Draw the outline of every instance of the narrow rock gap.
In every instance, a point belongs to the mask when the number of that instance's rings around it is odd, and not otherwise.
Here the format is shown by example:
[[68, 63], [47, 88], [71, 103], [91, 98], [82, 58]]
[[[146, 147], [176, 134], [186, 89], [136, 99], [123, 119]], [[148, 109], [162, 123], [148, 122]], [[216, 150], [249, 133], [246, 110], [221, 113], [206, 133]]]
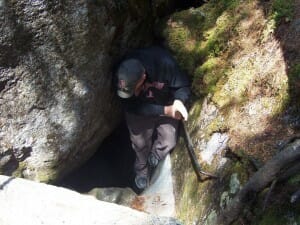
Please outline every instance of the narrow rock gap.
[[[132, 149], [128, 130], [124, 119], [110, 136], [105, 139], [95, 154], [82, 166], [60, 181], [58, 185], [83, 193], [90, 193], [100, 200], [109, 201], [119, 204], [123, 204], [121, 199], [126, 198], [125, 205], [157, 216], [162, 216], [171, 217], [175, 216], [175, 199], [173, 187], [171, 161], [169, 155], [164, 159], [155, 170], [150, 182], [150, 186], [139, 196], [133, 196], [131, 191], [128, 192], [128, 187], [133, 190], [134, 170], [133, 166], [135, 158], [135, 153]], [[194, 7], [200, 7], [205, 1], [190, 1], [173, 1], [173, 6], [168, 14]], [[153, 37], [154, 43], [160, 45], [165, 41], [158, 37]], [[122, 194], [119, 194], [121, 190], [116, 188], [122, 188]], [[103, 192], [105, 196], [103, 198]]]
[[186, 1], [178, 0], [180, 1], [176, 1], [175, 6], [177, 11], [183, 10], [193, 7], [199, 7], [204, 3], [207, 1], [193, 0], [184, 0]]
[[135, 154], [131, 147], [129, 136], [125, 121], [122, 121], [114, 131], [103, 142], [96, 153], [82, 166], [67, 176], [59, 182], [58, 186], [62, 186], [83, 193], [88, 192], [95, 188], [118, 187], [131, 187], [133, 176], [133, 167], [135, 156]]
[[6, 86], [6, 84], [7, 84], [9, 80], [5, 80], [1, 81], [0, 79], [0, 92], [4, 90]]
[[[82, 193], [88, 192], [95, 188], [121, 187], [122, 188], [127, 187], [131, 188], [134, 175], [133, 166], [135, 158], [135, 154], [131, 147], [129, 136], [125, 121], [123, 120], [110, 136], [105, 139], [97, 151], [84, 165], [77, 169], [60, 181], [57, 185], [72, 189]], [[206, 1], [191, 0], [186, 1], [173, 1], [173, 3], [168, 14], [174, 13], [176, 11], [184, 10], [193, 7], [199, 7]], [[157, 36], [158, 40], [154, 38], [155, 42], [162, 42]]]
[[71, 189], [81, 193], [93, 195], [97, 199], [131, 207], [131, 208], [146, 212], [153, 215], [158, 216], [173, 217], [175, 214], [175, 200], [172, 181], [171, 168], [171, 161], [169, 156], [162, 160], [155, 170], [151, 179], [149, 187], [139, 196], [134, 193], [135, 188], [133, 187], [134, 173], [134, 167], [135, 153], [132, 149], [128, 131], [125, 121], [122, 121], [109, 137], [107, 137], [92, 158], [86, 162], [83, 166], [74, 171], [62, 180], [56, 185]]
[[184, 0], [186, 1], [178, 0], [174, 0], [165, 2], [165, 4], [161, 4], [164, 6], [160, 7], [158, 3], [157, 5], [155, 0], [152, 0], [152, 7], [156, 9], [155, 12], [156, 12], [155, 15], [156, 17], [161, 18], [167, 17], [171, 15], [175, 12], [176, 12], [189, 9], [190, 8], [195, 8], [199, 7], [204, 4], [208, 0]]

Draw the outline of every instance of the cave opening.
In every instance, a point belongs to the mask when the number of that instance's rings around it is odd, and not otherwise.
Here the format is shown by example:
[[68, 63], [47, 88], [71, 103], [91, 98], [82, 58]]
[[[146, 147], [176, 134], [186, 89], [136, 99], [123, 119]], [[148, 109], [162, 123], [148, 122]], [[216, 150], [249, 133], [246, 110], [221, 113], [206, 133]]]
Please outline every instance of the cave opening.
[[104, 140], [94, 155], [83, 165], [65, 177], [59, 182], [58, 186], [62, 186], [85, 194], [95, 188], [103, 188], [116, 187], [125, 188], [127, 187], [132, 188], [132, 183], [134, 175], [133, 167], [135, 158], [135, 153], [131, 147], [131, 144], [128, 131], [125, 120], [122, 120], [112, 133], [106, 138]]

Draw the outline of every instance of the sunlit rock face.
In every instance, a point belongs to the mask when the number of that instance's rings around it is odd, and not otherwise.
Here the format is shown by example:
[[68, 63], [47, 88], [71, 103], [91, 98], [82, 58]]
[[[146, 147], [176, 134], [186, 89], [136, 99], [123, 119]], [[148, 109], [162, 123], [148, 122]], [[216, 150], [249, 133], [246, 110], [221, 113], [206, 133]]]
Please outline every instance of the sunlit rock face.
[[97, 200], [93, 197], [85, 196], [73, 191], [46, 184], [37, 183], [23, 179], [4, 176], [0, 176], [0, 201], [3, 206], [2, 214], [0, 220], [1, 224], [11, 225], [20, 224], [30, 225], [33, 224], [41, 224], [50, 225], [54, 224], [61, 225], [66, 224], [79, 225], [83, 224], [106, 225], [120, 224], [121, 225], [180, 225], [179, 221], [171, 217], [164, 217], [152, 215], [115, 204]]
[[[220, 179], [208, 179], [203, 175], [204, 182], [198, 182], [182, 141], [173, 157], [177, 212], [179, 217], [186, 224], [219, 224], [216, 219], [229, 204], [235, 195], [260, 166], [274, 156], [280, 144], [299, 134], [299, 58], [299, 42], [293, 41], [299, 39], [299, 3], [294, 1], [292, 8], [297, 8], [292, 16], [286, 14], [279, 20], [274, 19], [281, 7], [270, 7], [275, 1], [271, 1], [265, 4], [260, 1], [209, 1], [200, 7], [192, 8], [174, 13], [168, 19], [160, 31], [181, 66], [190, 76], [194, 96], [189, 113], [189, 120], [186, 125], [191, 137], [198, 160], [204, 171], [218, 175]], [[282, 205], [278, 204], [273, 208], [279, 208], [283, 213]], [[258, 222], [251, 218], [253, 224]], [[261, 204], [256, 206], [258, 208], [262, 208]], [[295, 213], [297, 209], [290, 210]], [[292, 214], [286, 209], [287, 214]], [[288, 4], [283, 5], [288, 8]]]
[[112, 64], [130, 47], [135, 47], [147, 42], [151, 38], [149, 26], [145, 21], [149, 19], [150, 7], [143, 1], [128, 3], [124, 1], [90, 1], [86, 0], [74, 1], [69, 0], [65, 1], [59, 0], [52, 1], [40, 0], [25, 1], [1, 0], [0, 5], [0, 106], [0, 173], [8, 175], [13, 175], [46, 182], [56, 179], [84, 161], [93, 153], [99, 144], [111, 131], [117, 122], [119, 107], [112, 89]]

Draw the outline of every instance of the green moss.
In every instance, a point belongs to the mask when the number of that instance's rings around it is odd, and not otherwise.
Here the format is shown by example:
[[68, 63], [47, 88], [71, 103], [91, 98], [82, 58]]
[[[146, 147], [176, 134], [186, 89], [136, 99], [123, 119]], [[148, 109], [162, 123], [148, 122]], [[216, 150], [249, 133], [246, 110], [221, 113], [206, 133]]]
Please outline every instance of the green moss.
[[300, 63], [293, 65], [289, 73], [289, 78], [290, 76], [293, 80], [297, 80], [300, 79]]
[[273, 206], [269, 208], [262, 214], [261, 218], [257, 220], [254, 224], [257, 225], [271, 225], [269, 224], [276, 225], [283, 225], [294, 224], [298, 224], [300, 218], [299, 217], [299, 208], [294, 208], [290, 205], [292, 204], [284, 203], [279, 205], [281, 206]]
[[291, 99], [294, 103], [292, 104], [298, 104], [300, 103], [299, 96], [300, 92], [299, 88], [300, 80], [300, 63], [299, 63], [292, 65], [288, 73], [289, 79], [289, 85], [290, 101]]
[[210, 124], [209, 122], [209, 124], [205, 129], [206, 137], [212, 136], [211, 135], [215, 132], [221, 132], [227, 129], [226, 121], [225, 120], [222, 115], [217, 116]]
[[172, 49], [180, 49], [184, 48], [184, 43], [188, 40], [190, 36], [190, 32], [188, 28], [186, 27], [181, 26], [180, 24], [176, 24], [175, 27], [170, 27], [166, 30], [166, 34], [168, 39], [168, 44], [170, 45]]
[[272, 11], [271, 18], [275, 20], [276, 24], [279, 24], [282, 20], [283, 19], [286, 21], [290, 21], [292, 18], [293, 14], [294, 0], [284, 0], [286, 1], [278, 0], [274, 0], [272, 6]]
[[18, 164], [18, 168], [13, 172], [12, 176], [17, 177], [21, 177], [22, 179], [23, 175], [23, 172], [26, 168], [27, 167], [27, 163], [25, 162], [19, 162]]
[[189, 121], [193, 122], [197, 121], [197, 120], [199, 117], [201, 112], [203, 100], [202, 99], [198, 99], [194, 101], [193, 105], [190, 110], [189, 115]]
[[218, 66], [220, 63], [218, 59], [219, 58], [211, 58], [209, 59], [204, 63], [196, 70], [196, 74], [194, 75], [198, 76], [199, 75], [203, 77], [203, 75], [207, 73], [207, 72], [211, 72], [214, 68]]
[[[173, 170], [175, 174], [184, 174], [191, 170], [188, 166], [187, 168], [186, 161], [187, 163], [189, 159], [187, 153], [185, 149], [185, 145], [183, 140], [182, 137], [179, 141], [175, 150], [175, 154], [171, 154], [172, 158], [172, 160]], [[176, 186], [177, 192], [175, 193], [181, 193], [184, 186], [184, 184], [185, 176], [176, 176]]]
[[210, 29], [206, 30], [203, 35], [204, 36], [204, 40], [203, 41], [200, 45], [200, 49], [199, 50], [201, 55], [203, 55], [213, 57], [217, 56], [226, 49], [226, 43], [228, 39], [230, 34], [230, 30], [232, 30], [235, 20], [231, 13], [225, 12], [223, 14], [219, 16], [215, 22], [215, 26]]
[[206, 207], [212, 203], [212, 199], [211, 201], [210, 196], [208, 193], [203, 193], [203, 191], [208, 189], [208, 183], [199, 183], [194, 173], [192, 172], [193, 173], [186, 174], [183, 187], [184, 186], [181, 199], [180, 200], [178, 212], [179, 214], [178, 216], [180, 220], [181, 220], [186, 224], [191, 224], [197, 221], [203, 217], [202, 215], [206, 212]]
[[293, 185], [298, 184], [300, 184], [300, 174], [293, 176], [288, 180], [288, 183]]
[[215, 22], [221, 14], [225, 11], [234, 11], [235, 8], [240, 4], [240, 0], [212, 0], [207, 4], [203, 5], [202, 9], [204, 13], [205, 12], [209, 12], [205, 14], [206, 18], [205, 23], [203, 26], [204, 31], [205, 30], [208, 30], [209, 28], [214, 26]]
[[203, 24], [207, 15], [206, 14], [202, 8], [191, 8], [187, 10], [186, 10], [176, 13], [172, 16], [172, 20], [175, 21], [176, 21], [185, 26], [189, 29], [191, 33], [193, 38], [197, 38], [201, 33], [203, 30], [203, 28], [198, 26], [200, 25], [198, 24]]
[[199, 94], [200, 95], [206, 94], [212, 92], [214, 92], [216, 88], [216, 84], [219, 79], [223, 76], [225, 72], [225, 68], [224, 67], [226, 63], [221, 60], [220, 58], [212, 57], [213, 58], [208, 58], [202, 65], [197, 68], [196, 68], [193, 82], [192, 87], [194, 92]]
[[242, 185], [246, 183], [247, 182], [249, 177], [248, 174], [249, 166], [246, 161], [248, 160], [241, 160], [243, 161], [239, 161], [231, 163], [230, 166], [229, 166], [224, 169], [224, 174], [226, 181], [224, 182], [230, 184], [230, 179], [231, 175], [236, 173], [239, 180]]
[[267, 214], [264, 218], [259, 224], [260, 225], [271, 225], [269, 224], [276, 225], [281, 225], [286, 224], [287, 221], [281, 216], [276, 215], [272, 214]]
[[181, 138], [179, 144], [176, 149], [176, 154], [172, 154], [172, 159], [173, 171], [175, 171], [175, 174], [180, 174], [180, 176], [176, 176], [175, 185], [175, 193], [179, 194], [176, 197], [176, 207], [177, 217], [186, 224], [192, 224], [202, 218], [206, 211], [206, 207], [212, 203], [212, 196], [208, 193], [203, 192], [211, 189], [208, 186], [211, 184], [208, 182], [198, 182], [197, 178], [192, 168], [187, 152]]
[[191, 75], [194, 66], [195, 60], [195, 58], [192, 51], [193, 47], [192, 46], [190, 47], [191, 51], [188, 51], [188, 47], [186, 44], [190, 38], [191, 33], [189, 29], [181, 24], [180, 22], [173, 22], [173, 25], [168, 27], [164, 30], [164, 34], [168, 40], [168, 44], [172, 50], [176, 49], [175, 54], [175, 56], [180, 66], [190, 73]]
[[[213, 0], [199, 8], [186, 10], [173, 14], [166, 24], [165, 28], [163, 28], [163, 35], [166, 39], [170, 49], [172, 50], [181, 67], [189, 73], [193, 78], [193, 87], [195, 92], [199, 95], [214, 91], [216, 83], [222, 74], [221, 66], [214, 67], [207, 71], [205, 67], [212, 63], [213, 59], [225, 51], [227, 51], [227, 43], [231, 35], [234, 34], [234, 27], [241, 17], [240, 15], [234, 12], [235, 8], [239, 5], [240, 1], [238, 0]], [[204, 66], [200, 66], [204, 63]]]
[[[13, 172], [12, 176], [16, 177], [20, 177], [22, 178], [38, 180], [40, 182], [46, 183], [50, 183], [55, 180], [56, 180], [57, 176], [57, 171], [54, 169], [52, 169], [46, 168], [42, 170], [38, 170], [35, 168], [29, 165], [24, 161], [25, 162], [19, 162], [19, 165], [17, 169]], [[33, 174], [36, 174], [35, 177], [26, 177], [26, 175], [24, 175], [24, 170], [27, 170], [32, 171]]]
[[235, 162], [233, 169], [232, 168], [232, 173], [234, 173], [234, 172], [238, 174], [238, 177], [242, 184], [246, 183], [247, 180], [248, 182], [248, 177], [249, 179], [247, 172], [247, 165], [246, 165], [242, 163], [238, 162], [236, 164]]
[[191, 76], [192, 76], [196, 63], [198, 57], [197, 56], [193, 51], [190, 52], [182, 50], [184, 51], [180, 52], [177, 52], [180, 54], [177, 54], [176, 58], [178, 61], [180, 66]]
[[212, 99], [217, 105], [221, 108], [233, 105], [240, 105], [244, 103], [247, 99], [247, 97], [245, 94], [247, 90], [247, 88], [253, 77], [253, 74], [251, 70], [251, 66], [247, 64], [251, 63], [249, 62], [238, 70], [228, 70], [226, 71], [226, 75], [219, 80], [216, 86], [216, 90]]
[[[205, 131], [204, 140], [214, 132], [227, 130], [230, 122], [228, 116], [234, 107], [238, 112], [242, 112], [244, 103], [255, 96], [249, 92], [254, 85], [258, 89], [263, 87], [253, 83], [260, 68], [255, 58], [251, 56], [239, 59], [243, 55], [235, 54], [239, 49], [246, 57], [253, 47], [251, 40], [249, 45], [242, 45], [241, 41], [247, 40], [249, 34], [253, 40], [263, 32], [263, 27], [266, 21], [261, 14], [260, 2], [249, 0], [244, 1], [236, 0], [212, 0], [198, 8], [182, 11], [171, 16], [164, 31], [166, 41], [182, 67], [191, 75], [193, 91], [198, 99], [208, 94], [212, 96], [211, 100], [219, 107], [219, 115], [204, 129], [199, 118], [202, 107], [202, 101], [196, 102], [191, 109], [189, 123], [192, 136], [200, 139]], [[236, 173], [238, 179], [242, 185], [246, 183], [251, 173], [251, 167], [247, 158], [239, 162], [229, 161], [222, 169], [222, 185], [207, 183], [203, 186], [197, 182], [196, 177], [192, 170], [184, 163], [188, 158], [183, 158], [180, 152], [181, 163], [176, 166], [181, 175], [184, 169], [184, 175], [178, 178], [181, 192], [177, 207], [180, 219], [190, 224], [197, 224], [193, 218], [197, 217], [198, 221], [208, 217], [210, 209], [219, 206], [221, 193], [229, 190], [230, 179], [231, 175]], [[286, 83], [281, 79], [279, 86], [272, 83], [265, 89], [269, 90], [267, 97], [261, 99], [262, 108], [273, 110], [272, 113], [278, 113], [288, 98]], [[269, 40], [269, 34], [274, 32], [274, 18], [267, 26], [265, 39]], [[203, 170], [214, 171], [213, 166], [203, 164]], [[295, 68], [294, 77], [298, 74], [300, 66]], [[273, 73], [270, 77], [284, 77]], [[213, 162], [214, 166], [219, 164]], [[240, 24], [241, 19], [245, 19]]]
[[223, 1], [219, 1], [223, 6], [225, 9], [233, 9], [237, 7], [239, 5], [240, 1], [241, 0], [221, 0]]
[[49, 167], [46, 171], [46, 169], [44, 170], [38, 171], [35, 179], [39, 181], [40, 182], [46, 183], [50, 183], [56, 180], [57, 178], [57, 171], [53, 170], [55, 169], [49, 169]]

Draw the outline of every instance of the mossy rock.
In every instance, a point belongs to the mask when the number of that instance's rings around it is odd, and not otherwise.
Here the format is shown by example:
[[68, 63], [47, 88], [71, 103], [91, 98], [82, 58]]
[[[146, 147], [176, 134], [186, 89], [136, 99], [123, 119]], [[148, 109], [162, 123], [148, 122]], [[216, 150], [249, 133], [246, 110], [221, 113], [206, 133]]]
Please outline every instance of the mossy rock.
[[226, 68], [226, 63], [220, 58], [215, 57], [211, 57], [203, 63], [203, 64], [196, 68], [194, 75], [193, 83], [192, 85], [193, 91], [197, 94], [202, 95], [210, 93], [214, 93], [216, 89], [216, 85], [219, 79], [225, 74]]
[[[195, 177], [191, 170], [186, 170], [186, 165], [182, 162], [179, 167], [184, 171], [184, 175], [180, 179], [180, 193], [183, 198], [179, 199], [178, 210], [181, 219], [188, 224], [209, 224], [209, 215], [213, 218], [213, 212], [219, 210], [222, 193], [228, 192], [228, 198], [232, 199], [235, 194], [230, 192], [230, 178], [234, 173], [232, 180], [238, 181], [232, 187], [233, 193], [238, 189], [237, 184], [244, 185], [255, 170], [248, 157], [256, 158], [256, 147], [250, 144], [260, 142], [265, 152], [274, 151], [275, 137], [264, 137], [273, 129], [273, 122], [284, 110], [289, 99], [289, 89], [292, 85], [290, 77], [294, 77], [296, 83], [299, 79], [299, 65], [294, 65], [289, 70], [289, 78], [286, 73], [287, 69], [281, 50], [282, 47], [274, 35], [276, 29], [274, 19], [270, 19], [269, 15], [272, 11], [272, 5], [275, 0], [268, 3], [264, 12], [261, 1], [248, 0], [244, 1], [236, 0], [222, 1], [212, 0], [198, 8], [186, 10], [173, 14], [166, 23], [163, 34], [168, 45], [184, 70], [188, 71], [192, 79], [192, 88], [195, 100], [190, 112], [189, 130], [197, 150], [196, 154], [200, 155], [201, 149], [215, 132], [226, 133], [229, 137], [228, 145], [241, 160], [236, 162], [232, 160], [221, 165], [219, 156], [212, 161], [212, 165], [200, 164], [205, 171], [220, 173], [222, 184], [217, 182], [204, 185], [195, 183]], [[261, 224], [267, 224], [267, 218], [260, 218]], [[213, 115], [207, 118], [201, 117], [204, 113], [209, 114]], [[215, 111], [208, 109], [212, 105], [217, 107]], [[209, 103], [202, 105], [204, 99], [209, 99]], [[262, 126], [262, 130], [254, 129]], [[273, 65], [270, 59], [274, 60]]]
[[275, 20], [276, 24], [279, 25], [282, 21], [287, 22], [291, 20], [294, 12], [294, 0], [287, 0], [283, 1], [279, 0], [274, 0], [272, 3], [272, 7], [271, 18]]

